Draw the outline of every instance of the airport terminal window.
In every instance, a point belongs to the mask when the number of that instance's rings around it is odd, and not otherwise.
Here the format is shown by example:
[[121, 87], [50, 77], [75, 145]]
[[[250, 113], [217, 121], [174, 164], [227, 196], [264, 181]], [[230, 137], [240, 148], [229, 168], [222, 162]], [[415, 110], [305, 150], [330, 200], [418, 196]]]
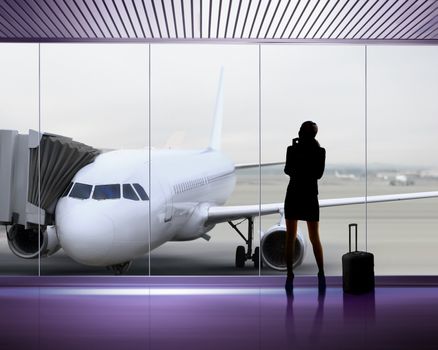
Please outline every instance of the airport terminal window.
[[88, 199], [90, 196], [92, 190], [92, 186], [87, 184], [77, 183], [75, 183], [72, 190], [71, 191], [69, 197], [81, 199]]
[[143, 187], [139, 184], [137, 183], [132, 185], [134, 186], [134, 187], [142, 200], [147, 201], [145, 200], [149, 200], [148, 196], [145, 191]]
[[139, 198], [132, 187], [131, 184], [123, 184], [123, 197], [127, 199], [138, 201], [139, 199]]
[[120, 185], [118, 184], [110, 184], [108, 185], [96, 185], [94, 191], [93, 195], [93, 199], [99, 200], [112, 199], [116, 199], [120, 198]]
[[73, 185], [73, 181], [72, 183], [71, 181], [64, 191], [62, 195], [62, 197], [66, 197], [70, 191]]

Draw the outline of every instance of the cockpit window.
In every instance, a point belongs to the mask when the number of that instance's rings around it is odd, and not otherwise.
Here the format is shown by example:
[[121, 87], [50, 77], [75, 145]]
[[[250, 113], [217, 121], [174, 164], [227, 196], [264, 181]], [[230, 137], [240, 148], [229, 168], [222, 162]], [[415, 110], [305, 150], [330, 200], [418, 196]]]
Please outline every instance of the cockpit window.
[[70, 191], [73, 185], [73, 181], [72, 183], [71, 181], [64, 191], [61, 197], [66, 197]]
[[70, 193], [69, 197], [81, 199], [88, 199], [90, 196], [92, 190], [92, 186], [87, 184], [79, 183], [75, 183]]
[[142, 200], [144, 201], [149, 200], [148, 196], [145, 191], [143, 187], [140, 184], [136, 183], [132, 185], [134, 186], [134, 187], [141, 199]]
[[139, 199], [139, 198], [132, 187], [131, 184], [123, 184], [123, 197], [127, 199], [138, 201]]
[[93, 195], [93, 199], [99, 200], [112, 199], [116, 199], [120, 198], [120, 184], [111, 184], [107, 185], [96, 185], [94, 191]]

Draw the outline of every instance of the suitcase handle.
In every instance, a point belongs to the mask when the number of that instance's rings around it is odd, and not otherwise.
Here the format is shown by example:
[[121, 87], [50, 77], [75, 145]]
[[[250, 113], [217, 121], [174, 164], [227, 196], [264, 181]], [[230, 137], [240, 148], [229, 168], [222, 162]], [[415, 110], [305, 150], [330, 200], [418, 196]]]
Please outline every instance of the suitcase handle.
[[355, 251], [357, 251], [357, 235], [358, 227], [357, 223], [352, 223], [350, 224], [349, 225], [349, 252], [351, 252], [351, 237], [352, 229], [354, 226], [355, 230]]

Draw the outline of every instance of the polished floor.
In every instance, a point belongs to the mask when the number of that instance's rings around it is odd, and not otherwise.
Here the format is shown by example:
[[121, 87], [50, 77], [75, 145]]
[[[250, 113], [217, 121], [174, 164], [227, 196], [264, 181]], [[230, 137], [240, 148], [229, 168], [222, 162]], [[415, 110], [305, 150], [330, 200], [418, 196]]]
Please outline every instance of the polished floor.
[[338, 277], [329, 278], [327, 292], [318, 294], [315, 278], [310, 277], [297, 278], [293, 297], [287, 297], [282, 287], [283, 279], [278, 277], [264, 278], [224, 278], [165, 277], [109, 278], [17, 278], [0, 278], [0, 349], [208, 349], [434, 349], [438, 349], [438, 279], [434, 277], [396, 277], [378, 278], [375, 293], [357, 296], [343, 294]]

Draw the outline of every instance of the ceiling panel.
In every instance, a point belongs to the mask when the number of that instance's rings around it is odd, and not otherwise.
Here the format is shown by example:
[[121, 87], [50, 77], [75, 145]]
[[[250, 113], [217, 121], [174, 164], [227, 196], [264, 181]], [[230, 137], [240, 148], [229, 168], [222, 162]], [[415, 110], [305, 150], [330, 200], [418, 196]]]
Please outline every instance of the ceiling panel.
[[6, 42], [15, 41], [37, 42], [110, 41], [171, 42], [179, 41], [224, 42], [355, 42], [362, 43], [366, 42], [438, 44], [438, 1], [434, 0], [148, 0], [0, 0], [0, 41]]

